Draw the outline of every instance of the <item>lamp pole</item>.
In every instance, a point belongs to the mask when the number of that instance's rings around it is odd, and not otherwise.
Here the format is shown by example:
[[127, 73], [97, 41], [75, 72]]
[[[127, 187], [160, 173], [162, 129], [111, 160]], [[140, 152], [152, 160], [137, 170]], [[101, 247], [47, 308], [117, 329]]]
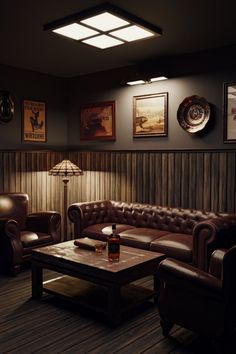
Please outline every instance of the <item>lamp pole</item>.
[[67, 241], [67, 236], [68, 238], [67, 231], [67, 214], [68, 198], [68, 187], [67, 185], [69, 181], [69, 178], [65, 176], [65, 177], [62, 178], [62, 180], [64, 184], [64, 231], [64, 235], [63, 240], [66, 241]]

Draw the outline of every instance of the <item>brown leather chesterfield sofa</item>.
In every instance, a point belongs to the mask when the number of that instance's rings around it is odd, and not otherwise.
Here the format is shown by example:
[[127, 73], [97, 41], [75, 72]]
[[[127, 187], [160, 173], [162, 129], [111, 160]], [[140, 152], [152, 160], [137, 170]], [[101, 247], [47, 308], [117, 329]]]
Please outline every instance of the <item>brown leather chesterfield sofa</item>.
[[61, 217], [59, 213], [54, 211], [45, 211], [29, 214], [28, 213], [28, 206], [29, 198], [27, 194], [23, 193], [0, 193], [0, 271], [9, 272], [15, 276], [19, 271], [22, 264], [30, 260], [32, 249], [38, 247], [45, 246], [60, 242], [60, 229]]
[[228, 248], [232, 245], [236, 244], [236, 215], [232, 214], [208, 212], [200, 210], [164, 207], [160, 206], [134, 203], [130, 203], [108, 200], [79, 203], [75, 203], [69, 206], [68, 211], [69, 220], [74, 224], [74, 237], [77, 238], [86, 236], [95, 239], [106, 241], [107, 235], [111, 234], [111, 225], [115, 223], [121, 238], [121, 243], [128, 246], [160, 252], [179, 260], [197, 266], [203, 270], [207, 270], [211, 253], [217, 248], [221, 247]]

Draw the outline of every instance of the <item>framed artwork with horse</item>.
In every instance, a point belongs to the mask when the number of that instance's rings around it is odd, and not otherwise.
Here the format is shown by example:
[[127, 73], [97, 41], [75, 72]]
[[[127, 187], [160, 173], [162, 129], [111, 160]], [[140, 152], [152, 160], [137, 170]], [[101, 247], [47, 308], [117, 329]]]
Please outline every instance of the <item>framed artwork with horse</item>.
[[160, 93], [137, 96], [133, 96], [133, 137], [156, 137], [167, 136], [168, 132], [168, 93], [166, 92], [164, 93]]
[[22, 115], [22, 140], [25, 142], [46, 142], [47, 138], [46, 115], [46, 103], [41, 101], [23, 100]]
[[80, 140], [116, 140], [115, 127], [115, 101], [106, 101], [102, 102], [86, 104], [81, 105], [80, 114]]

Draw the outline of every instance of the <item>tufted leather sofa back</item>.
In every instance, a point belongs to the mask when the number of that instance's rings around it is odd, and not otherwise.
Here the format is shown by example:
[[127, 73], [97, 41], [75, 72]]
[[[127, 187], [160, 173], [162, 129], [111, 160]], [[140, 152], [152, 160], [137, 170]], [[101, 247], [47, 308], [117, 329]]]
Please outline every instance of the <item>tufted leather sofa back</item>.
[[138, 227], [151, 228], [173, 232], [178, 233], [192, 234], [193, 229], [196, 224], [201, 221], [216, 217], [222, 214], [217, 213], [191, 209], [174, 208], [144, 204], [130, 203], [118, 202], [112, 201], [112, 209], [111, 211], [112, 221], [116, 223], [123, 223], [132, 225]]
[[[175, 208], [152, 205], [140, 203], [131, 203], [116, 201], [105, 200], [99, 201], [72, 204], [69, 208], [68, 213], [70, 220], [76, 223], [80, 218], [80, 225], [77, 225], [81, 230], [90, 225], [109, 222], [123, 224], [128, 224], [137, 227], [150, 228], [168, 231], [178, 233], [192, 234], [193, 228], [198, 222], [220, 216], [224, 216], [225, 214], [204, 211], [191, 209]], [[79, 219], [75, 214], [78, 213], [78, 209], [80, 211]]]

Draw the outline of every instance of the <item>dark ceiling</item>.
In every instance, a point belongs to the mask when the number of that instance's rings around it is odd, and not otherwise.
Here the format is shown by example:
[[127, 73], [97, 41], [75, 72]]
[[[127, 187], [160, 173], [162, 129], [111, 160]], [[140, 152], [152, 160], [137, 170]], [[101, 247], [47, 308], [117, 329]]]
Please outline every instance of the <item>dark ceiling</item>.
[[104, 1], [88, 0], [43, 0], [39, 1], [29, 0], [0, 0], [0, 64], [21, 68], [63, 77], [69, 77], [137, 64], [144, 61], [186, 53], [191, 53], [212, 48], [217, 48], [236, 44], [236, 0], [200, 0], [196, 1], [188, 0], [111, 0], [110, 3], [120, 7], [133, 14], [163, 29], [163, 36], [102, 50], [87, 46], [43, 30], [43, 25], [47, 23], [99, 4]]

